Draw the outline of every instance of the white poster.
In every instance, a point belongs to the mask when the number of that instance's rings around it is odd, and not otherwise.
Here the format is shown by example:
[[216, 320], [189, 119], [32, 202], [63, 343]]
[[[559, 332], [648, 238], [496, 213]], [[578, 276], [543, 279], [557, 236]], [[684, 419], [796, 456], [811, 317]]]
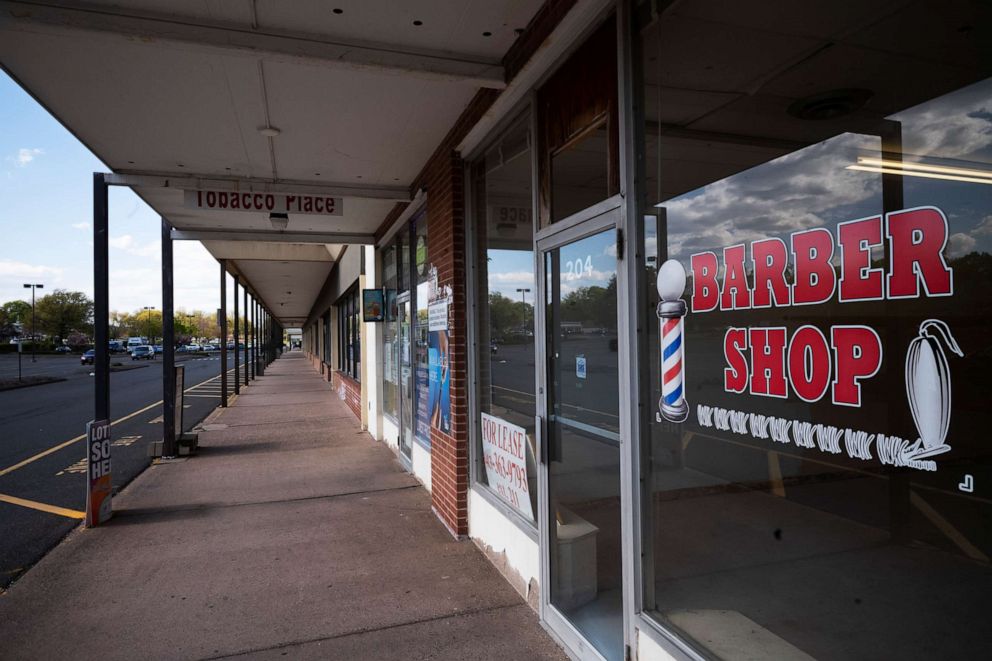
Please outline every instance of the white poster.
[[481, 413], [481, 433], [485, 467], [489, 485], [503, 500], [529, 520], [534, 520], [527, 476], [527, 453], [528, 441], [526, 431], [522, 428], [485, 413]]
[[448, 301], [446, 298], [430, 304], [428, 308], [428, 331], [444, 331], [448, 330]]

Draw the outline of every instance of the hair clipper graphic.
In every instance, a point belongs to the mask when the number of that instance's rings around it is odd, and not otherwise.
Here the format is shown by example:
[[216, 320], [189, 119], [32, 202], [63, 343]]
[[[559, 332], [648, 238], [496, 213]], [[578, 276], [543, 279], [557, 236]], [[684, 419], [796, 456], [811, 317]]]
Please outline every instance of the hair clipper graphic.
[[684, 422], [688, 414], [688, 406], [684, 396], [684, 362], [683, 319], [687, 310], [686, 304], [681, 298], [686, 285], [686, 273], [683, 266], [677, 260], [669, 259], [662, 264], [658, 272], [657, 287], [661, 300], [656, 311], [661, 325], [660, 339], [662, 378], [662, 396], [659, 402], [659, 411], [662, 417], [671, 422]]
[[917, 460], [939, 455], [951, 449], [945, 442], [949, 427], [951, 411], [951, 382], [949, 365], [942, 344], [959, 357], [964, 355], [945, 322], [933, 318], [921, 322], [918, 336], [912, 340], [907, 351], [905, 373], [907, 397], [919, 436], [918, 441], [904, 453], [904, 460]]

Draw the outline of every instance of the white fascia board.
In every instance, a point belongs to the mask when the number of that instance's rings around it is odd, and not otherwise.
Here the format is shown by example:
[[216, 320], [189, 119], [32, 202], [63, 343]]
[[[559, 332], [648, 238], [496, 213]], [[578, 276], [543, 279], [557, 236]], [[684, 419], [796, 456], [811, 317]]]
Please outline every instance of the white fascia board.
[[374, 236], [370, 234], [299, 232], [290, 232], [275, 230], [189, 230], [171, 229], [171, 236], [173, 240], [220, 241], [247, 241], [270, 242], [306, 243], [323, 244], [352, 244], [369, 245], [374, 243]]
[[295, 195], [306, 195], [403, 201], [409, 201], [411, 197], [407, 188], [398, 186], [376, 186], [328, 183], [315, 184], [310, 182], [290, 180], [273, 180], [257, 178], [220, 177], [215, 175], [156, 173], [129, 171], [118, 171], [105, 175], [105, 180], [108, 185], [144, 188], [173, 188], [183, 190], [207, 190], [227, 192], [252, 192]]
[[429, 79], [438, 79], [480, 87], [499, 89], [505, 88], [504, 71], [499, 61], [484, 60], [476, 56], [438, 52], [405, 46], [354, 41], [318, 34], [300, 33], [213, 22], [198, 18], [156, 14], [106, 5], [76, 4], [70, 6], [11, 0], [0, 0], [0, 29], [39, 33], [101, 32], [158, 44], [177, 44], [188, 49], [280, 61], [332, 67], [406, 73]]

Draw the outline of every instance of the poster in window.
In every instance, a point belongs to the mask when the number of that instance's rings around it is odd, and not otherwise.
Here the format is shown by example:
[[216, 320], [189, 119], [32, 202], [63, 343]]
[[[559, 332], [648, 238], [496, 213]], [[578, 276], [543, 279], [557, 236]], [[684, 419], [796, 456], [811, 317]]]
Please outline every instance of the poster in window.
[[363, 321], [367, 323], [381, 322], [385, 320], [385, 308], [384, 291], [381, 289], [362, 289], [362, 298]]

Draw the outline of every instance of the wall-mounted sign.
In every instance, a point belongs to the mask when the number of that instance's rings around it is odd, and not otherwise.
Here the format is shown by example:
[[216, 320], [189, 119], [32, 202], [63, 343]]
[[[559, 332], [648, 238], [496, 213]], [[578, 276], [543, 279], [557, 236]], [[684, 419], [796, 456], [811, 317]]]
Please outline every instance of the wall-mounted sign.
[[384, 291], [381, 289], [363, 289], [362, 294], [363, 322], [382, 322], [385, 318], [385, 308]]
[[258, 192], [185, 190], [184, 195], [184, 203], [187, 208], [206, 210], [254, 212], [339, 216], [343, 215], [343, 199], [338, 197], [300, 194], [294, 195]]
[[485, 413], [481, 413], [481, 434], [485, 468], [489, 485], [503, 500], [529, 520], [534, 520], [529, 489], [527, 466], [528, 447], [529, 443], [525, 429]]
[[87, 450], [87, 466], [88, 472], [85, 523], [87, 527], [94, 527], [108, 520], [112, 513], [111, 441], [111, 425], [107, 420], [88, 422], [86, 428]]

